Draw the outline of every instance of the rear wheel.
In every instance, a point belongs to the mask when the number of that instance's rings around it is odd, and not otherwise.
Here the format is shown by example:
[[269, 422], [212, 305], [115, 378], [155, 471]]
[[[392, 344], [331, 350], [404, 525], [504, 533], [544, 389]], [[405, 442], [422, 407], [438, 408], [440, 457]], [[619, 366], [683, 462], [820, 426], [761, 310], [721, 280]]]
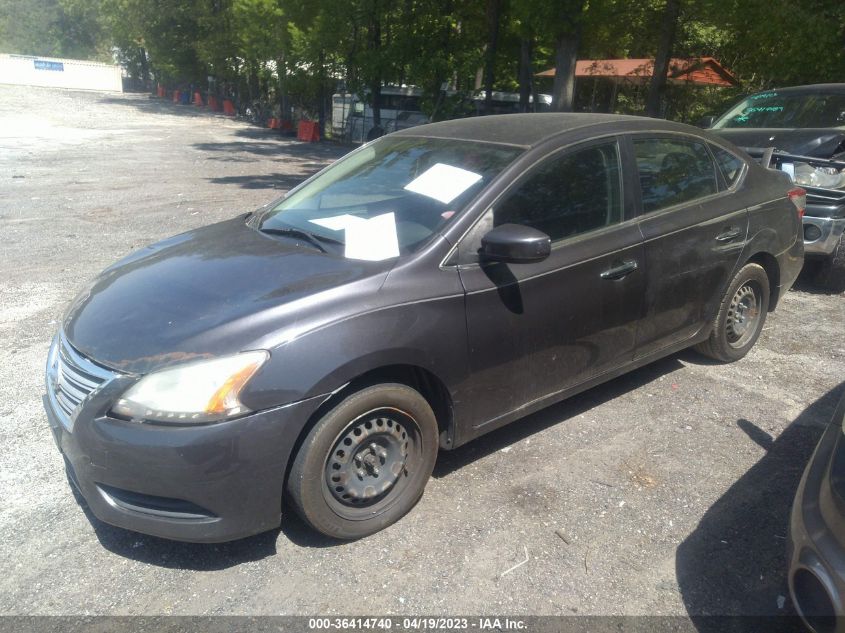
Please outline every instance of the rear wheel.
[[366, 388], [347, 397], [320, 419], [307, 436], [295, 458], [288, 481], [287, 490], [299, 514], [315, 529], [328, 536], [343, 539], [361, 538], [389, 526], [407, 513], [419, 500], [435, 463], [438, 445], [437, 421], [428, 402], [414, 389], [402, 384], [382, 384]]
[[816, 273], [814, 280], [816, 284], [825, 289], [837, 293], [845, 291], [845, 233], [843, 233], [830, 255], [821, 262]]
[[712, 326], [712, 330], [708, 339], [696, 346], [696, 350], [705, 355], [723, 362], [732, 362], [743, 358], [756, 342], [762, 330], [768, 310], [770, 294], [769, 280], [765, 271], [760, 265], [751, 263], [744, 266], [731, 281]]

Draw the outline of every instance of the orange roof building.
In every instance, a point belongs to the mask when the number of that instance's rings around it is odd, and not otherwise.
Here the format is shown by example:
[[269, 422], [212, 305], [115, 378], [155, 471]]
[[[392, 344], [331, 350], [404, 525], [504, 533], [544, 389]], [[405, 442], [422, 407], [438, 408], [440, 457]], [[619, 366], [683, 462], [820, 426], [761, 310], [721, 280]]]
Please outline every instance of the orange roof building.
[[[689, 58], [671, 58], [667, 78], [672, 83], [686, 83], [727, 87], [737, 85], [738, 81], [735, 76], [712, 57]], [[606, 59], [604, 60], [579, 60], [576, 64], [575, 78], [591, 77], [623, 80], [634, 83], [646, 83], [652, 76], [654, 59]], [[538, 73], [536, 77], [555, 77], [555, 68]]]

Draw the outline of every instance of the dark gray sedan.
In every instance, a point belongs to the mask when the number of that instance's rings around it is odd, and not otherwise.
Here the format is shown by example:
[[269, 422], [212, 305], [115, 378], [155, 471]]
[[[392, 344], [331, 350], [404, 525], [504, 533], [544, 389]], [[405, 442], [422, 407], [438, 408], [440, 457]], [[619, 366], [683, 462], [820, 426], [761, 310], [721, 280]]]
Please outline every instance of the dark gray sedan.
[[99, 519], [133, 530], [181, 540], [222, 542], [279, 526], [284, 497], [315, 530], [349, 540], [377, 532], [406, 514], [421, 496], [440, 449], [449, 449], [601, 382], [692, 345], [720, 362], [741, 359], [754, 345], [767, 318], [804, 263], [800, 228], [805, 194], [783, 173], [764, 169], [728, 142], [686, 125], [622, 116], [549, 114], [482, 117], [415, 127], [366, 144], [260, 211], [173, 237], [132, 254], [101, 273], [72, 303], [51, 348], [47, 365], [46, 412], [70, 477]]

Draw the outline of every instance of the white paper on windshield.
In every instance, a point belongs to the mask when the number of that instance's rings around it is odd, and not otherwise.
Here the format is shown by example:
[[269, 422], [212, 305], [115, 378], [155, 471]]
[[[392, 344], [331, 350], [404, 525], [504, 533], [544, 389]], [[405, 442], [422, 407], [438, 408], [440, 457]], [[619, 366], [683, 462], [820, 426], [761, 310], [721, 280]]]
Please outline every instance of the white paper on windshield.
[[445, 204], [449, 204], [457, 197], [482, 178], [480, 174], [442, 163], [437, 163], [411, 182], [405, 185], [404, 189], [413, 192], [435, 199]]
[[347, 229], [350, 225], [367, 221], [366, 219], [348, 214], [343, 215], [335, 216], [324, 218], [309, 220], [310, 222], [329, 229], [337, 231]]
[[345, 228], [345, 254], [346, 258], [373, 261], [378, 261], [399, 256], [398, 240], [394, 213], [391, 212], [358, 222], [349, 223]]
[[786, 172], [794, 181], [795, 175], [795, 167], [794, 163], [782, 163], [780, 167], [782, 171]]

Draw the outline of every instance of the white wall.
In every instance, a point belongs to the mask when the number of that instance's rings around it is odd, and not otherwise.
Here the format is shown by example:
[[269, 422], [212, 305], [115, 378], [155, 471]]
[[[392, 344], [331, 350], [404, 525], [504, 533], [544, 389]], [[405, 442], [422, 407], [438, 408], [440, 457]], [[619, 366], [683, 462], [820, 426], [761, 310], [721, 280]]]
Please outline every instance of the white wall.
[[87, 61], [0, 54], [0, 83], [11, 84], [66, 88], [82, 90], [109, 91], [122, 92], [122, 81], [120, 66]]

